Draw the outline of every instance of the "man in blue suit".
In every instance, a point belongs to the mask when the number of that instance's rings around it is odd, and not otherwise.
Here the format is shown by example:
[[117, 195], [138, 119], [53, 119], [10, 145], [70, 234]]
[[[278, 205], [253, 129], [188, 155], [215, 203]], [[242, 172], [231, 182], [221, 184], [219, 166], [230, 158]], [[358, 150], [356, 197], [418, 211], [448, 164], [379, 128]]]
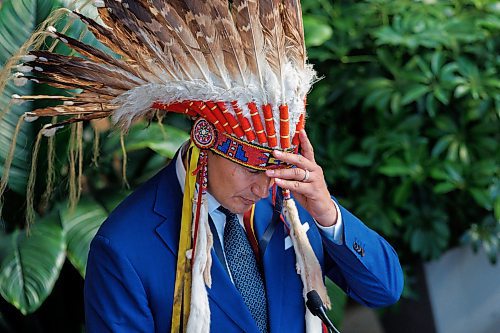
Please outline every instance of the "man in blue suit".
[[[296, 269], [296, 258], [287, 228], [276, 213], [269, 192], [274, 183], [284, 189], [290, 189], [298, 205], [299, 216], [323, 272], [352, 298], [365, 306], [378, 307], [394, 304], [399, 298], [403, 287], [402, 271], [395, 251], [384, 239], [330, 197], [321, 168], [316, 164], [312, 147], [304, 131], [300, 133], [302, 155], [273, 151], [274, 157], [297, 167], [289, 169], [258, 171], [252, 170], [211, 152], [208, 155], [208, 208], [214, 240], [212, 254], [213, 262], [211, 270], [212, 284], [207, 290], [210, 309], [210, 332], [305, 332], [303, 285]], [[168, 166], [134, 192], [113, 212], [101, 227], [91, 245], [85, 283], [86, 330], [90, 333], [115, 332], [168, 332], [171, 328], [173, 299], [184, 185], [185, 171], [185, 146]], [[260, 327], [240, 291], [235, 285], [235, 276], [224, 253], [224, 226], [226, 219], [218, 207], [222, 206], [242, 220], [243, 214], [255, 203], [254, 232], [259, 248], [257, 260], [265, 287], [266, 327]]]

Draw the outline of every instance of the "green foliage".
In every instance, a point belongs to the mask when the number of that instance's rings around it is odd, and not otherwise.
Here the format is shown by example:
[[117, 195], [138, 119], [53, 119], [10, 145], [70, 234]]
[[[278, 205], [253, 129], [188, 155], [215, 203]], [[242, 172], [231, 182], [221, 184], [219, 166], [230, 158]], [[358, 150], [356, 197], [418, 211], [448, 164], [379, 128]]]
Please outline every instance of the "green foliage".
[[16, 307], [24, 314], [30, 313], [37, 309], [50, 293], [58, 277], [64, 261], [66, 247], [62, 228], [57, 215], [52, 214], [38, 221], [36, 225], [32, 228], [28, 237], [24, 231], [17, 230], [12, 233], [0, 235], [0, 257], [1, 261], [0, 272], [0, 292], [5, 299]]
[[[8, 184], [10, 191], [6, 192], [1, 220], [0, 239], [0, 293], [5, 300], [19, 309], [22, 314], [30, 314], [37, 310], [51, 293], [66, 259], [84, 276], [90, 243], [102, 223], [114, 208], [130, 191], [123, 189], [122, 168], [124, 158], [119, 132], [114, 130], [107, 121], [83, 125], [82, 175], [82, 196], [78, 205], [73, 209], [69, 207], [68, 199], [72, 165], [65, 158], [77, 149], [70, 139], [70, 128], [63, 129], [54, 137], [56, 156], [54, 168], [55, 189], [48, 203], [44, 201], [47, 166], [47, 139], [43, 140], [36, 168], [38, 177], [35, 186], [34, 207], [38, 214], [28, 237], [25, 226], [24, 209], [27, 182], [31, 166], [31, 151], [38, 131], [44, 123], [37, 122], [22, 125], [18, 138]], [[133, 188], [149, 178], [164, 166], [168, 159], [173, 157], [180, 144], [188, 138], [188, 133], [173, 127], [159, 124], [142, 122], [133, 126], [124, 140], [127, 160], [126, 175]], [[82, 0], [6, 0], [0, 6], [0, 66], [4, 65], [28, 39], [39, 24], [44, 21], [53, 9], [63, 6], [77, 7], [90, 1]], [[0, 175], [4, 176], [4, 165], [17, 122], [23, 113], [39, 106], [29, 102], [19, 105], [10, 105], [11, 94], [50, 94], [55, 88], [26, 86], [19, 88], [10, 81], [0, 96], [0, 108], [2, 112], [9, 111], [0, 121]], [[103, 48], [84, 27], [81, 22], [66, 18], [57, 24], [57, 28], [76, 38], [82, 39], [87, 43]], [[95, 159], [93, 138], [98, 135], [100, 156]], [[9, 325], [0, 312], [0, 329], [10, 330]], [[56, 51], [65, 54], [72, 52], [65, 45], [57, 44]], [[80, 10], [90, 15], [94, 7], [90, 6]], [[43, 47], [52, 47], [52, 40], [48, 38]], [[78, 175], [78, 161], [74, 167]]]
[[[303, 1], [306, 22], [315, 21], [314, 25], [305, 24], [306, 34], [310, 39], [309, 58], [324, 79], [317, 84], [308, 99], [310, 116], [307, 127], [333, 193], [373, 228], [391, 238], [404, 262], [412, 258], [435, 259], [445, 250], [461, 241], [473, 245], [475, 249], [482, 247], [493, 261], [499, 253], [500, 201], [500, 121], [500, 9], [495, 1], [396, 1], [383, 0], [345, 1]], [[331, 37], [325, 31], [332, 31]]]
[[[381, 0], [351, 1], [307, 0], [303, 2], [305, 30], [310, 58], [324, 79], [317, 84], [309, 97], [309, 132], [333, 193], [375, 229], [390, 238], [404, 261], [417, 257], [425, 259], [436, 258], [449, 247], [461, 241], [484, 249], [494, 261], [499, 251], [500, 225], [499, 132], [500, 102], [499, 58], [500, 14], [497, 3], [484, 0], [466, 1], [397, 1]], [[67, 208], [69, 165], [62, 157], [56, 160], [55, 175], [58, 182], [53, 198], [47, 205], [43, 204], [44, 181], [35, 186], [35, 207], [40, 215], [28, 238], [23, 230], [24, 222], [7, 215], [1, 216], [5, 227], [0, 234], [0, 291], [3, 297], [26, 314], [35, 311], [51, 292], [66, 256], [83, 277], [90, 240], [106, 216], [125, 195], [122, 189], [122, 151], [119, 135], [106, 128], [98, 131], [101, 144], [99, 167], [92, 166], [94, 131], [98, 125], [84, 127], [83, 166], [83, 196], [80, 204], [73, 212]], [[132, 186], [139, 184], [161, 168], [188, 134], [169, 127], [143, 123], [133, 127], [125, 141], [128, 162], [126, 175]], [[54, 8], [69, 4], [70, 0], [0, 0], [0, 66], [3, 66]], [[39, 123], [21, 126], [10, 174], [9, 189], [19, 194], [7, 193], [8, 209], [22, 206], [29, 172], [31, 149]], [[35, 88], [28, 85], [20, 89], [8, 83], [0, 98], [0, 107], [12, 109], [0, 122], [0, 170], [1, 174], [19, 116], [34, 105], [9, 105], [11, 94], [31, 94]], [[67, 129], [56, 136], [55, 147], [58, 156], [65, 156], [71, 148]], [[82, 24], [70, 24], [70, 36], [80, 37]], [[341, 309], [345, 298], [336, 289], [334, 309]], [[48, 163], [41, 157], [37, 166], [38, 174], [43, 175]], [[93, 43], [91, 34], [85, 34], [84, 41]], [[0, 314], [0, 328], [8, 325]], [[69, 52], [63, 45], [58, 45], [58, 51]], [[40, 156], [46, 155], [43, 147]]]
[[[55, 7], [56, 1], [48, 0], [22, 0], [18, 1], [5, 1], [0, 8], [0, 72], [6, 63], [30, 37], [37, 27]], [[9, 105], [12, 94], [25, 95], [31, 95], [34, 89], [31, 84], [21, 87], [16, 87], [10, 80], [0, 96], [0, 107], [2, 111], [8, 108], [12, 110], [4, 117], [0, 116], [0, 172], [3, 173], [5, 160], [9, 153], [16, 126], [20, 117], [23, 113], [32, 109], [31, 103], [25, 103], [21, 105]], [[24, 148], [32, 145], [35, 135], [32, 124], [24, 122], [19, 133], [16, 144], [16, 153], [12, 162], [10, 173], [9, 185], [11, 189], [19, 193], [25, 193], [29, 172], [30, 158], [30, 151]]]
[[[86, 264], [91, 242], [100, 226], [107, 217], [109, 212], [106, 207], [100, 204], [90, 197], [84, 197], [79, 202], [77, 207], [73, 211], [67, 207], [67, 203], [63, 203], [60, 208], [59, 212], [65, 237], [67, 248], [67, 256], [70, 261], [83, 277], [85, 276]], [[116, 193], [105, 199], [111, 203], [111, 211], [118, 202], [124, 199], [125, 195]]]

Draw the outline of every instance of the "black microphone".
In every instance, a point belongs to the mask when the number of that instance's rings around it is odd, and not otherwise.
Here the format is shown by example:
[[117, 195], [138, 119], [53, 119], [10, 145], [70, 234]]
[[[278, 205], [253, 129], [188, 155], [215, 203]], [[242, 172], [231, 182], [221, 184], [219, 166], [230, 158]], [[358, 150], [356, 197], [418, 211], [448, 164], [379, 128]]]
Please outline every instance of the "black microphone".
[[307, 298], [306, 305], [312, 314], [319, 317], [326, 326], [328, 328], [329, 332], [334, 331], [337, 333], [340, 333], [330, 320], [326, 314], [325, 307], [317, 291], [313, 289], [306, 294]]

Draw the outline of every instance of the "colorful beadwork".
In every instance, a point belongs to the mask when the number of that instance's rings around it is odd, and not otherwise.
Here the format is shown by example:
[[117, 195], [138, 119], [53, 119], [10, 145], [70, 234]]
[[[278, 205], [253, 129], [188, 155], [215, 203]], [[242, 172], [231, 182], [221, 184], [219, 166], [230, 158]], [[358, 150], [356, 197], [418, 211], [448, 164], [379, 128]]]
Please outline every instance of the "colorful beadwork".
[[217, 133], [213, 125], [203, 118], [198, 118], [192, 128], [191, 136], [195, 144], [201, 149], [209, 149], [213, 147], [216, 141], [217, 137]]

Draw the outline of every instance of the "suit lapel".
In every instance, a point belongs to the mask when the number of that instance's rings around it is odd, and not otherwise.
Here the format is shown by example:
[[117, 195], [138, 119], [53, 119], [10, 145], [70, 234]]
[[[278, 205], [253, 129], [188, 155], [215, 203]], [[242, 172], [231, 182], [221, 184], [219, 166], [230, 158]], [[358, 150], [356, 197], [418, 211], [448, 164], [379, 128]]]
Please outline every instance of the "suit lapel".
[[285, 249], [285, 239], [288, 235], [284, 226], [281, 220], [271, 221], [272, 212], [273, 208], [269, 199], [264, 201], [257, 203], [255, 219], [255, 228], [257, 239], [260, 239], [267, 229], [270, 223], [276, 223], [272, 236], [263, 253], [261, 253], [263, 261], [270, 322], [270, 332], [283, 332], [293, 328], [294, 331], [300, 331], [304, 316], [304, 301], [302, 296], [303, 290], [302, 283], [300, 277], [296, 272], [296, 262], [295, 253], [293, 247]]
[[177, 153], [171, 163], [157, 174], [152, 180], [156, 179], [157, 184], [156, 191], [156, 196], [153, 211], [157, 214], [166, 219], [156, 227], [156, 232], [170, 251], [176, 256], [178, 249], [179, 236], [182, 207], [182, 191], [177, 179], [175, 164]]
[[[158, 183], [155, 202], [153, 209], [157, 214], [164, 217], [164, 221], [156, 227], [155, 231], [169, 250], [176, 256], [178, 251], [180, 225], [182, 210], [182, 192], [177, 180], [174, 157], [172, 163], [155, 176]], [[230, 279], [224, 267], [219, 260], [214, 250], [212, 248], [212, 267], [211, 271], [212, 279], [212, 284], [211, 288], [207, 288], [209, 299], [215, 304], [237, 325], [245, 332], [258, 332], [258, 329], [253, 319], [240, 294]]]
[[213, 249], [211, 252], [213, 260], [211, 272], [212, 276], [212, 284], [211, 288], [207, 288], [209, 298], [237, 325], [245, 332], [258, 332], [258, 329], [254, 320], [244, 302], [241, 295], [232, 282], [222, 264], [217, 257], [215, 252]]
[[274, 231], [270, 239], [265, 247], [264, 252], [260, 254], [262, 259], [263, 264], [265, 281], [267, 298], [268, 298], [269, 322], [270, 332], [281, 332], [281, 325], [283, 313], [286, 306], [284, 299], [284, 285], [286, 272], [285, 261], [284, 259], [285, 255], [284, 243], [285, 233], [284, 229], [280, 221], [271, 221], [272, 213], [272, 207], [269, 201], [265, 200], [257, 204], [255, 218], [255, 225], [256, 237], [260, 242], [263, 238], [268, 238], [270, 235], [265, 235], [271, 223], [278, 223], [274, 227]]

